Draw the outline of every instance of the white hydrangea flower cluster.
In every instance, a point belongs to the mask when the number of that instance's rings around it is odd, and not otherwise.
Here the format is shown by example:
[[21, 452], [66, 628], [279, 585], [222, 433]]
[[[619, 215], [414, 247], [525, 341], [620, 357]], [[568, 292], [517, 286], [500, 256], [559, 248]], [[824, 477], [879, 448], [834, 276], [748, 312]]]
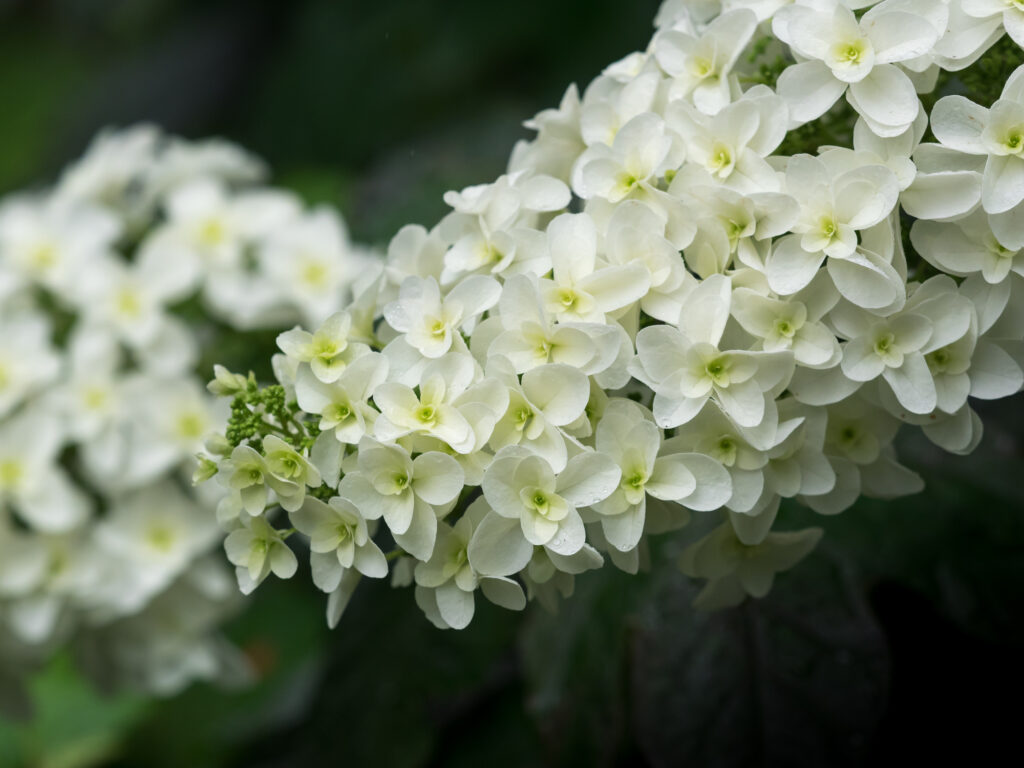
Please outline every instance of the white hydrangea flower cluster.
[[257, 186], [263, 165], [236, 147], [219, 141], [186, 142], [142, 126], [103, 134], [52, 188], [0, 200], [0, 677], [4, 698], [14, 695], [13, 680], [69, 641], [95, 677], [159, 692], [175, 691], [191, 678], [219, 675], [234, 653], [214, 632], [238, 599], [229, 574], [216, 554], [215, 487], [193, 492], [188, 476], [206, 435], [221, 427], [226, 417], [195, 373], [197, 362], [218, 326], [229, 334], [258, 325], [280, 330], [298, 321], [318, 324], [346, 302], [346, 287], [367, 257], [351, 246], [340, 218], [329, 209], [306, 210], [292, 193]]
[[[714, 608], [765, 595], [775, 576], [812, 550], [822, 530], [772, 531], [783, 498], [827, 516], [841, 512], [862, 495], [888, 499], [920, 490], [921, 478], [898, 462], [892, 443], [902, 424], [913, 425], [948, 452], [967, 453], [981, 440], [981, 423], [968, 398], [1005, 398], [1024, 385], [1024, 67], [1016, 72], [991, 108], [948, 95], [930, 110], [935, 142], [922, 142], [930, 120], [919, 96], [933, 93], [941, 73], [962, 71], [1023, 23], [1019, 3], [963, 0], [667, 0], [649, 47], [609, 66], [583, 93], [570, 86], [560, 105], [526, 123], [538, 136], [514, 147], [507, 176], [445, 196], [452, 210], [433, 230], [408, 225], [392, 239], [383, 271], [346, 308], [309, 333], [298, 328], [282, 335], [276, 369], [286, 406], [268, 410], [244, 379], [221, 369], [213, 389], [236, 397], [227, 444], [203, 466], [231, 491], [218, 509], [241, 588], [248, 593], [271, 573], [288, 579], [298, 568], [290, 537], [308, 538], [313, 582], [328, 595], [328, 623], [335, 624], [362, 576], [415, 585], [416, 601], [435, 626], [463, 628], [472, 620], [476, 592], [506, 608], [521, 609], [529, 596], [550, 604], [572, 592], [574, 576], [610, 561], [632, 573], [644, 562], [648, 535], [684, 527], [695, 512], [721, 521], [682, 554], [682, 570], [707, 581], [697, 603]], [[850, 145], [800, 146], [809, 128], [848, 110]]]

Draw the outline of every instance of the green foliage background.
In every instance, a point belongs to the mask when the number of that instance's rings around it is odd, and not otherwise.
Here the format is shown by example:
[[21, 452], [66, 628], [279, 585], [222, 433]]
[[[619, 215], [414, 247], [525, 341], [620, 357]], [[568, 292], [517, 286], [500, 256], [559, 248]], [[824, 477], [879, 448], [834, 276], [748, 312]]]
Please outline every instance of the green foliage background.
[[[198, 685], [176, 699], [155, 703], [130, 694], [103, 698], [76, 676], [68, 658], [58, 658], [33, 685], [37, 716], [30, 724], [0, 724], [0, 768], [387, 766], [701, 766], [882, 764], [904, 753], [916, 761], [969, 755], [973, 761], [1012, 743], [1018, 709], [997, 706], [992, 687], [1015, 693], [1024, 681], [1024, 491], [1021, 486], [1023, 420], [1018, 399], [984, 407], [987, 436], [974, 457], [947, 457], [920, 439], [906, 442], [903, 455], [929, 484], [924, 495], [893, 503], [863, 502], [837, 518], [821, 519], [799, 509], [783, 509], [784, 527], [820, 524], [827, 530], [822, 548], [797, 570], [782, 576], [770, 598], [721, 615], [697, 615], [688, 607], [695, 588], [671, 566], [683, 543], [671, 538], [658, 544], [652, 574], [631, 578], [608, 568], [578, 579], [577, 593], [556, 618], [533, 606], [521, 617], [478, 602], [478, 615], [469, 631], [440, 633], [421, 617], [409, 591], [364, 583], [336, 632], [323, 626], [324, 603], [303, 578], [264, 585], [229, 631], [259, 670], [255, 686], [232, 692]], [[404, 222], [434, 223], [443, 213], [442, 192], [498, 176], [524, 119], [557, 101], [569, 81], [585, 84], [609, 62], [647, 42], [656, 0], [434, 1], [0, 0], [0, 193], [51, 180], [101, 126], [149, 120], [188, 136], [225, 135], [265, 157], [282, 183], [307, 198], [340, 205], [357, 240], [382, 244]], [[991, 102], [991, 84], [1019, 62], [1019, 50], [1003, 49], [974, 77], [949, 85]], [[223, 362], [263, 369], [250, 349], [223, 348]]]

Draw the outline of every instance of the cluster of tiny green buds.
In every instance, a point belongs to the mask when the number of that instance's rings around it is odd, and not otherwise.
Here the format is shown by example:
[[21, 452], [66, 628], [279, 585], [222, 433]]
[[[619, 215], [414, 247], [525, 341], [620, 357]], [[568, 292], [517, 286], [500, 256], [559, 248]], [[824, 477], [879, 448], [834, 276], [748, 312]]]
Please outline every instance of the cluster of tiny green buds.
[[[279, 384], [259, 386], [252, 371], [246, 376], [229, 372], [221, 366], [217, 366], [216, 378], [208, 384], [209, 391], [220, 396], [231, 396], [230, 415], [226, 425], [224, 435], [220, 436], [226, 450], [209, 450], [210, 453], [225, 455], [237, 446], [251, 443], [257, 450], [261, 450], [261, 440], [268, 435], [276, 435], [297, 450], [309, 450], [320, 431], [317, 425], [307, 420], [296, 402], [289, 399], [285, 388]], [[217, 473], [205, 469], [196, 475], [201, 477], [200, 482]], [[201, 455], [199, 461], [204, 462], [211, 459]]]

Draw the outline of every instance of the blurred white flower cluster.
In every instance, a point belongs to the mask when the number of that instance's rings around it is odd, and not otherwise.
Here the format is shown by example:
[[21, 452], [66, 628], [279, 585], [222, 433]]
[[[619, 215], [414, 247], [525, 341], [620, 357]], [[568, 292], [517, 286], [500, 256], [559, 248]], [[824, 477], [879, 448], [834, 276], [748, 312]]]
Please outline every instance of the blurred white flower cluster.
[[55, 650], [69, 643], [90, 673], [104, 683], [170, 693], [192, 678], [218, 676], [238, 660], [215, 631], [237, 601], [237, 593], [217, 551], [216, 488], [193, 491], [188, 477], [206, 433], [222, 428], [226, 415], [205, 389], [195, 367], [218, 338], [250, 343], [243, 331], [257, 327], [283, 329], [298, 321], [318, 324], [347, 302], [347, 285], [366, 257], [349, 245], [342, 220], [330, 209], [307, 210], [292, 193], [258, 186], [263, 165], [236, 147], [219, 141], [186, 142], [144, 126], [102, 134], [52, 188], [0, 200], [0, 696], [11, 703], [18, 679]]
[[[667, 0], [649, 47], [608, 67], [580, 96], [576, 88], [527, 124], [538, 136], [515, 147], [506, 176], [444, 197], [453, 210], [432, 230], [408, 225], [392, 241], [377, 279], [361, 282], [352, 306], [307, 331], [296, 329], [279, 336], [278, 384], [264, 390], [221, 367], [211, 389], [234, 398], [230, 430], [201, 468], [230, 491], [218, 508], [242, 591], [249, 592], [271, 573], [286, 579], [297, 571], [294, 538], [308, 539], [313, 582], [328, 595], [328, 621], [334, 625], [362, 576], [415, 586], [417, 604], [438, 627], [464, 628], [473, 617], [476, 594], [510, 609], [571, 594], [576, 574], [610, 563], [632, 573], [645, 563], [649, 535], [703, 520], [679, 564], [687, 574], [707, 580], [697, 604], [711, 608], [766, 594], [776, 573], [795, 565], [819, 540], [821, 529], [772, 531], [782, 499], [790, 499], [826, 516], [841, 512], [862, 495], [888, 499], [920, 490], [921, 479], [897, 461], [892, 440], [909, 423], [947, 451], [966, 454], [981, 440], [981, 423], [968, 400], [1010, 396], [1024, 385], [1024, 68], [1016, 72], [990, 108], [953, 95], [939, 100], [929, 116], [936, 142], [922, 142], [930, 121], [920, 98], [970, 65], [1009, 31], [1016, 41], [1023, 23], [1020, 3], [925, 0]], [[809, 144], [820, 121], [845, 127], [850, 138], [841, 146]]]

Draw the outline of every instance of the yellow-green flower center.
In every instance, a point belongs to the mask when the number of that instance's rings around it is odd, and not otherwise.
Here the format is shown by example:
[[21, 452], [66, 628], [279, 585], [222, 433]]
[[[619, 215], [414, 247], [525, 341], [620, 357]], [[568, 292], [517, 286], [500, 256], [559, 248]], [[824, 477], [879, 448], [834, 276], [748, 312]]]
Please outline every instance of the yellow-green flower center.
[[226, 228], [221, 220], [217, 218], [210, 218], [203, 223], [199, 230], [199, 239], [202, 245], [209, 247], [215, 247], [224, 241], [226, 237]]
[[698, 57], [693, 60], [691, 67], [691, 70], [694, 75], [699, 78], [704, 78], [713, 73], [713, 64], [708, 58]]
[[895, 343], [895, 337], [893, 333], [887, 333], [877, 339], [874, 347], [876, 352], [880, 355], [886, 355], [891, 351]]
[[860, 40], [838, 44], [834, 50], [834, 57], [836, 62], [852, 66], [860, 64], [864, 59], [868, 47], [865, 41]]
[[173, 547], [176, 537], [174, 532], [169, 526], [161, 524], [154, 524], [149, 530], [146, 537], [148, 542], [153, 549], [162, 552], [169, 552]]
[[142, 306], [138, 294], [130, 289], [125, 288], [118, 291], [115, 301], [116, 310], [120, 314], [126, 317], [137, 317], [141, 312]]
[[328, 271], [327, 267], [323, 262], [316, 260], [308, 260], [303, 267], [301, 271], [301, 277], [302, 281], [311, 286], [320, 287], [326, 284], [328, 276]]
[[38, 270], [45, 270], [51, 268], [56, 264], [58, 253], [56, 247], [51, 244], [42, 244], [33, 249], [29, 255], [29, 263]]
[[792, 338], [796, 331], [795, 327], [789, 320], [779, 318], [775, 324], [775, 330], [778, 335], [787, 338]]
[[16, 459], [5, 459], [0, 461], [0, 489], [13, 489], [20, 483], [24, 475], [24, 468], [21, 462]]
[[925, 357], [930, 369], [934, 373], [943, 372], [947, 369], [953, 358], [951, 351], [946, 347], [935, 350]]
[[1024, 147], [1024, 130], [1021, 128], [1013, 128], [1006, 136], [1004, 140], [1004, 145], [1012, 153], [1020, 153]]
[[707, 362], [705, 366], [705, 373], [714, 383], [723, 386], [727, 385], [729, 381], [728, 375], [729, 371], [728, 361], [723, 357], [718, 357]]
[[566, 289], [559, 292], [558, 299], [560, 304], [566, 309], [573, 309], [577, 303], [578, 297], [574, 291]]
[[336, 403], [329, 406], [325, 414], [329, 420], [340, 422], [346, 420], [352, 413], [351, 409], [347, 404], [341, 403]]
[[718, 438], [715, 448], [716, 457], [724, 466], [732, 466], [736, 460], [738, 447], [734, 438], [729, 435], [723, 435]]

